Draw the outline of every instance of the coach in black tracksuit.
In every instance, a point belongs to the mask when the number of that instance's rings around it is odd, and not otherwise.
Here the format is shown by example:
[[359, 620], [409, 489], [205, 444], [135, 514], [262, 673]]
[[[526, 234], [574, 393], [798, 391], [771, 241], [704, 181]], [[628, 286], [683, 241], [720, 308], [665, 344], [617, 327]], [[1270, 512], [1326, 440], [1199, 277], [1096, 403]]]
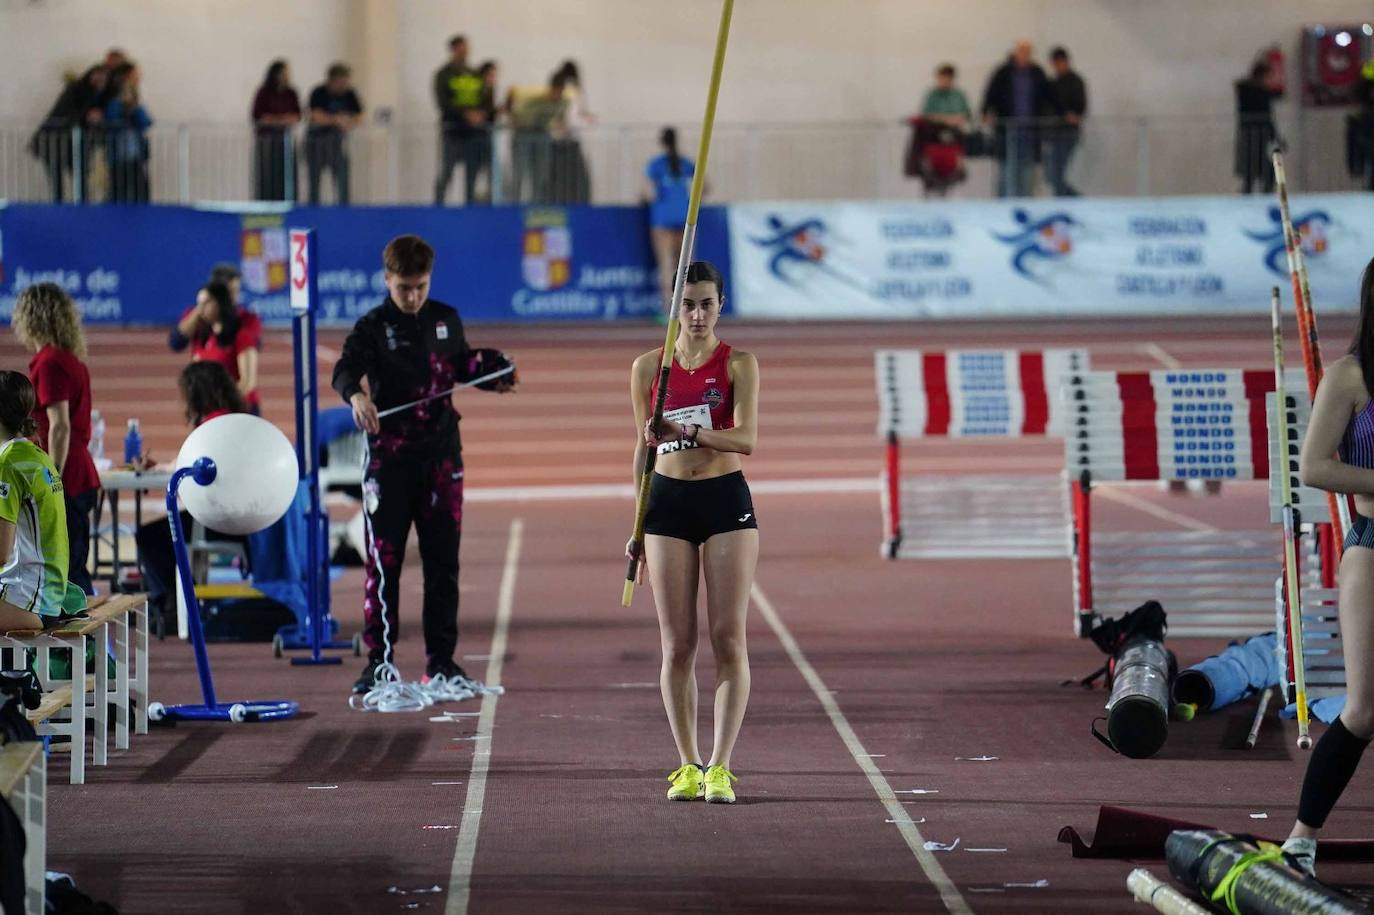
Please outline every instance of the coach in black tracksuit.
[[[368, 433], [369, 461], [363, 481], [364, 503], [372, 527], [372, 546], [366, 559], [364, 634], [370, 660], [354, 688], [359, 693], [372, 688], [378, 664], [392, 660], [387, 651], [386, 626], [392, 645], [397, 639], [399, 582], [409, 530], [413, 522], [418, 536], [424, 578], [423, 629], [427, 659], [426, 679], [441, 674], [450, 679], [467, 676], [454, 662], [457, 636], [459, 554], [463, 495], [463, 469], [458, 415], [449, 396], [434, 397], [473, 377], [474, 357], [456, 309], [427, 297], [435, 251], [416, 235], [394, 238], [382, 253], [389, 298], [357, 321], [334, 368], [331, 385], [352, 407], [356, 424]], [[378, 411], [433, 397], [379, 420]], [[509, 390], [504, 382], [493, 389]]]

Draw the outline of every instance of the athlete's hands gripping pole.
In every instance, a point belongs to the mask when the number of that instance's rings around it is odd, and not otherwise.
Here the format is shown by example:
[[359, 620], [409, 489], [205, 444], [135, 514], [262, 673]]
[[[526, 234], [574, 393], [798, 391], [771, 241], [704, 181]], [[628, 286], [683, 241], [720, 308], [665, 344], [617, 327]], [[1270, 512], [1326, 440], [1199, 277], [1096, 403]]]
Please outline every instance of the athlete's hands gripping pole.
[[[677, 307], [683, 296], [687, 269], [692, 261], [698, 213], [703, 190], [719, 88], [729, 34], [734, 0], [724, 0], [719, 26], [695, 171], [691, 185], [687, 217], [671, 301], [667, 305], [669, 311], [658, 388], [652, 416], [652, 427], [658, 427], [662, 419], [670, 372], [679, 329]], [[622, 606], [629, 607], [632, 602], [636, 580], [642, 561], [644, 526], [650, 483], [656, 457], [656, 448], [646, 448], [644, 465], [639, 481], [632, 537], [627, 545], [628, 563], [622, 598]]]
[[[1285, 247], [1294, 297], [1299, 336], [1307, 379], [1309, 399], [1315, 401], [1317, 387], [1324, 376], [1324, 369], [1308, 277], [1301, 245], [1292, 221], [1287, 192], [1286, 174], [1282, 152], [1275, 146], [1272, 156]], [[1351, 524], [1350, 506], [1347, 497], [1328, 492], [1327, 496], [1332, 528], [1332, 536], [1339, 549]]]
[[1279, 466], [1270, 470], [1279, 472], [1284, 544], [1284, 569], [1289, 619], [1290, 656], [1293, 670], [1296, 710], [1299, 731], [1298, 748], [1305, 750], [1310, 749], [1312, 743], [1309, 734], [1310, 719], [1305, 686], [1305, 664], [1302, 635], [1302, 601], [1296, 555], [1296, 524], [1291, 485], [1291, 450], [1288, 419], [1288, 406], [1283, 374], [1284, 368], [1280, 297], [1278, 286], [1271, 292], [1271, 310], [1275, 371], [1275, 395], [1277, 410], [1279, 442]]

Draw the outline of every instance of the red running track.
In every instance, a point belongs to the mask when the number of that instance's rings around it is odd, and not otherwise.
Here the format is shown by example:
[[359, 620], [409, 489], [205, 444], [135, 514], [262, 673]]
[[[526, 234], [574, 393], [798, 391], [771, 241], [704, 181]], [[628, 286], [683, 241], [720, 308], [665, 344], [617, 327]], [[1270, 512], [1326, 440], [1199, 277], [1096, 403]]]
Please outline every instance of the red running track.
[[[1071, 586], [1068, 560], [885, 562], [877, 558], [881, 525], [876, 492], [760, 494], [756, 503], [764, 536], [759, 589], [775, 617], [755, 605], [749, 627], [755, 691], [736, 756], [740, 803], [731, 809], [665, 802], [663, 777], [676, 761], [657, 691], [658, 645], [650, 594], [642, 588], [631, 610], [619, 608], [620, 558], [632, 508], [627, 498], [519, 501], [493, 487], [625, 482], [629, 471], [624, 369], [658, 334], [654, 328], [480, 329], [472, 337], [516, 353], [526, 386], [518, 396], [463, 396], [471, 502], [465, 520], [462, 663], [481, 676], [496, 633], [505, 632], [501, 677], [511, 692], [489, 705], [489, 730], [470, 715], [432, 723], [428, 714], [363, 715], [344, 704], [356, 668], [291, 668], [260, 645], [213, 645], [222, 696], [294, 696], [307, 712], [295, 721], [255, 726], [184, 725], [155, 731], [73, 788], [53, 766], [49, 866], [74, 873], [85, 889], [129, 912], [463, 911], [484, 912], [733, 911], [1140, 912], [1124, 891], [1128, 862], [1072, 860], [1054, 836], [1066, 823], [1090, 830], [1100, 803], [1137, 807], [1235, 830], [1281, 832], [1294, 812], [1304, 758], [1293, 749], [1295, 727], [1270, 719], [1254, 752], [1232, 749], [1249, 724], [1249, 706], [1173, 728], [1166, 748], [1151, 761], [1113, 757], [1087, 733], [1106, 696], [1057, 684], [1092, 669], [1101, 656], [1070, 634]], [[1149, 368], [1169, 364], [1262, 367], [1270, 354], [1263, 320], [1056, 325], [749, 326], [722, 335], [759, 354], [764, 378], [761, 449], [747, 464], [752, 481], [874, 478], [882, 465], [871, 370], [874, 346], [1087, 344], [1097, 368]], [[1100, 499], [1098, 515], [1109, 526], [1255, 528], [1266, 523], [1263, 494], [1238, 485], [1215, 499], [1130, 489], [1131, 503]], [[174, 408], [154, 407], [150, 377], [170, 377], [176, 366], [116, 349], [154, 335], [125, 333], [92, 339], [98, 405], [137, 404], [169, 454], [176, 446]], [[1058, 465], [1057, 447], [945, 443], [907, 448], [912, 469], [1045, 470]], [[188, 701], [196, 691], [189, 650], [172, 640], [153, 647], [154, 697]], [[418, 563], [403, 579], [401, 669], [418, 675]], [[1358, 778], [1329, 826], [1333, 835], [1359, 835], [1374, 797], [1368, 778]], [[880, 797], [884, 781], [896, 794], [922, 839], [959, 846], [918, 856]], [[356, 625], [358, 573], [335, 584], [335, 608], [347, 627]], [[1184, 664], [1216, 650], [1219, 642], [1173, 640]], [[281, 418], [287, 391], [268, 386], [269, 417]], [[1332, 865], [1322, 872], [1335, 880], [1358, 880], [1360, 870]], [[699, 678], [708, 693], [712, 666], [703, 645]], [[1328, 319], [1328, 340], [1349, 327]]]

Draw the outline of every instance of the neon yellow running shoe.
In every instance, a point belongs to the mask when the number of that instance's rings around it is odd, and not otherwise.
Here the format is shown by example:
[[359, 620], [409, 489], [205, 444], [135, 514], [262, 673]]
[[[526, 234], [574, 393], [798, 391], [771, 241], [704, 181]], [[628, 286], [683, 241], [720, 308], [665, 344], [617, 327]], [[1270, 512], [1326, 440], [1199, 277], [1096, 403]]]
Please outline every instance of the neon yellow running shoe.
[[667, 793], [668, 800], [676, 801], [691, 801], [702, 797], [704, 792], [704, 776], [700, 767], [696, 764], [688, 763], [678, 768], [668, 776], [671, 786]]
[[734, 804], [736, 795], [730, 785], [730, 781], [738, 781], [737, 777], [723, 766], [713, 765], [706, 770], [705, 777], [705, 800], [709, 803], [719, 803]]

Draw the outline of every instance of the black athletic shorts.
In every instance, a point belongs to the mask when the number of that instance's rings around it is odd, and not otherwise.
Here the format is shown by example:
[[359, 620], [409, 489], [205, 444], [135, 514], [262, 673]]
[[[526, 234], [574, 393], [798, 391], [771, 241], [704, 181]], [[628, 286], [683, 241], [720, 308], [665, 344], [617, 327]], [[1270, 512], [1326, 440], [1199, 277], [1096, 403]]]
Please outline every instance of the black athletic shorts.
[[731, 531], [758, 528], [750, 491], [741, 471], [721, 476], [698, 480], [678, 480], [656, 473], [652, 476], [645, 525], [645, 533], [676, 538], [700, 545], [713, 536]]
[[1346, 535], [1342, 549], [1347, 549], [1353, 546], [1358, 546], [1368, 548], [1374, 548], [1374, 525], [1369, 518], [1356, 514], [1352, 520], [1350, 529]]

